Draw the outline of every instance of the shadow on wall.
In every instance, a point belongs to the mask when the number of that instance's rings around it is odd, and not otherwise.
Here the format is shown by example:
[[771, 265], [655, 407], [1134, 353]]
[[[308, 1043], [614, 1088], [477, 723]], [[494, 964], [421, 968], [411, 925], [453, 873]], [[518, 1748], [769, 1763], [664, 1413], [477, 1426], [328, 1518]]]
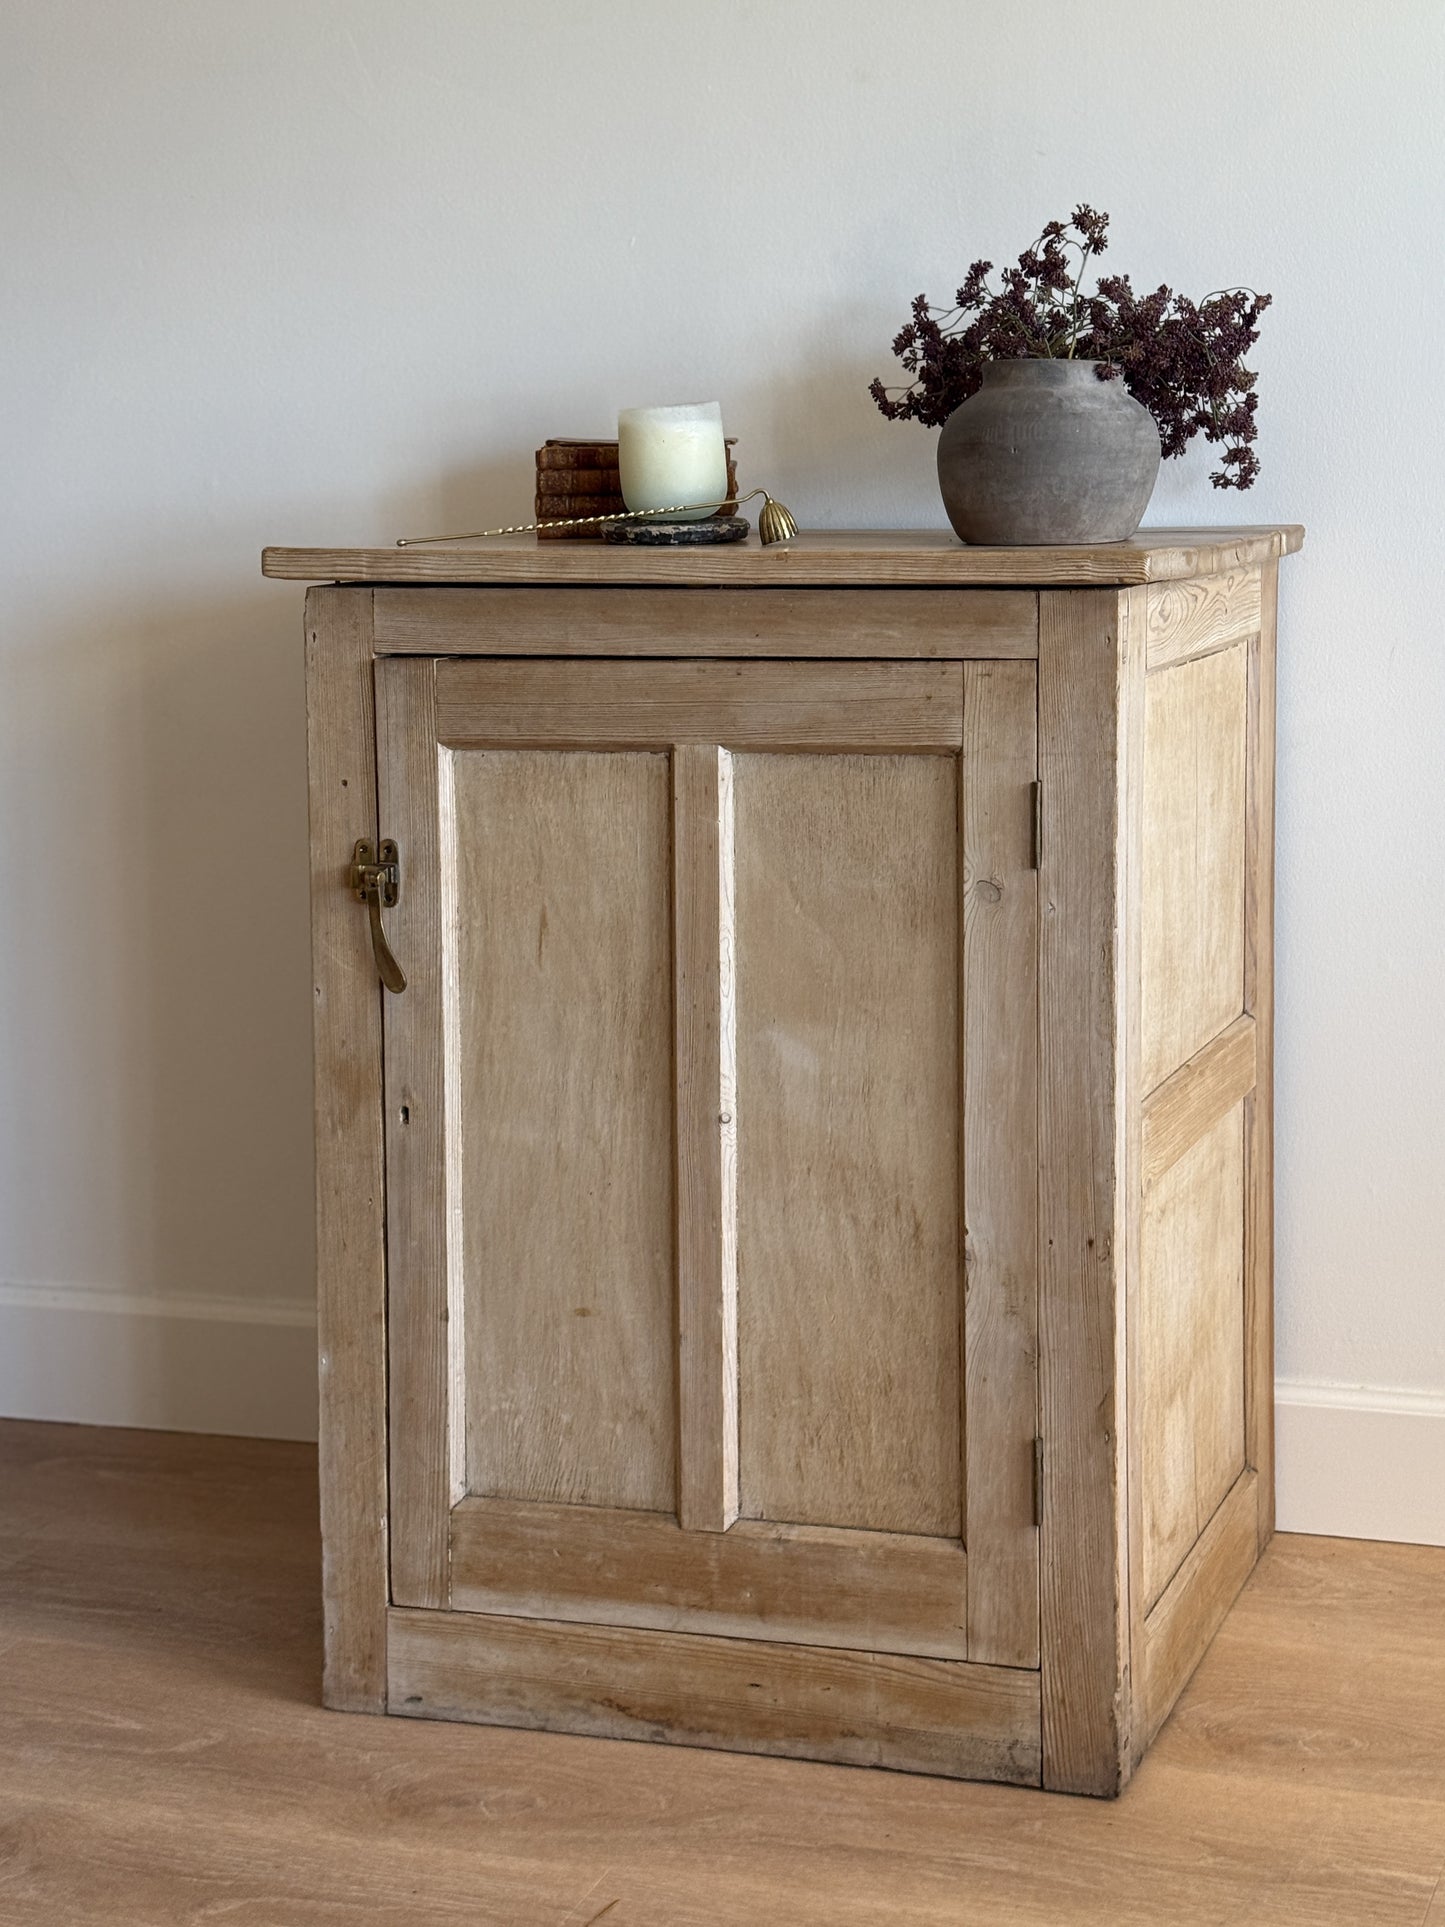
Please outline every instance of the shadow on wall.
[[[535, 444], [511, 455], [443, 467], [429, 484], [400, 491], [381, 513], [371, 510], [365, 518], [373, 533], [354, 525], [337, 539], [342, 546], [388, 546], [398, 538], [458, 534], [489, 528], [531, 522], [535, 495], [535, 449], [549, 436], [573, 432], [550, 424], [538, 430]], [[285, 546], [309, 546], [312, 538], [291, 528], [272, 539]], [[585, 422], [576, 432], [585, 433]]]
[[[757, 381], [731, 381], [721, 394], [726, 433], [738, 437], [739, 487], [764, 486], [796, 512], [802, 528], [927, 527], [949, 534], [936, 479], [937, 430], [885, 422], [866, 391], [874, 373], [891, 380], [889, 353], [839, 347], [844, 334], [853, 342], [878, 331], [876, 314], [865, 321], [833, 326], [801, 341], [789, 336]], [[605, 407], [577, 408], [538, 406], [533, 440], [510, 456], [445, 468], [433, 484], [400, 495], [376, 539], [385, 544], [396, 536], [462, 532], [531, 522], [534, 502], [534, 451], [548, 436], [615, 437], [616, 425]], [[663, 382], [657, 399], [712, 399], [700, 388]], [[368, 540], [366, 532], [353, 524], [340, 539], [350, 545]], [[308, 538], [290, 529], [283, 539], [300, 544]], [[744, 511], [755, 521], [757, 504]]]
[[[263, 582], [257, 540], [218, 558], [218, 594], [165, 595], [128, 585], [78, 598], [54, 578], [12, 602], [3, 769], [12, 839], [0, 1023], [8, 1096], [0, 1154], [0, 1414], [300, 1437], [315, 1431], [310, 989], [302, 585]], [[286, 510], [263, 533], [284, 543], [367, 541], [524, 518], [531, 508], [531, 451], [455, 471], [397, 501], [383, 517], [330, 513], [319, 532]], [[166, 553], [196, 573], [183, 522], [167, 531]], [[195, 547], [215, 553], [214, 533], [204, 529]]]
[[150, 603], [123, 593], [64, 609], [52, 599], [9, 658], [11, 823], [26, 823], [22, 859], [10, 892], [5, 1020], [10, 1139], [3, 1157], [7, 1342], [0, 1410], [118, 1422], [236, 1427], [270, 1395], [238, 1392], [237, 1377], [266, 1371], [271, 1332], [306, 1333], [311, 1292], [309, 967], [300, 604], [257, 583], [228, 597]]
[[848, 311], [810, 341], [779, 344], [779, 374], [745, 388], [733, 386], [724, 405], [729, 432], [739, 435], [739, 480], [744, 488], [763, 483], [792, 509], [803, 529], [925, 527], [949, 535], [936, 478], [937, 430], [885, 422], [867, 391], [874, 374], [888, 381], [906, 381], [887, 351], [887, 339], [877, 351], [839, 345], [869, 340], [877, 331], [877, 314]]
[[[11, 783], [7, 821], [25, 829], [9, 858], [3, 1018], [8, 1108], [0, 1167], [0, 1413], [304, 1437], [314, 1425], [310, 1010], [302, 586], [261, 581], [258, 540], [217, 548], [213, 525], [174, 518], [161, 550], [105, 532], [120, 565], [111, 584], [96, 561], [86, 595], [41, 577], [13, 603], [3, 781]], [[932, 451], [917, 434], [876, 442], [865, 365], [819, 340], [807, 356], [792, 347], [790, 373], [725, 398], [749, 487], [762, 480], [814, 527], [888, 517], [883, 498], [924, 474], [930, 499]], [[333, 500], [321, 516], [282, 505], [261, 537], [294, 546], [387, 541], [531, 520], [535, 447], [548, 434], [588, 431], [589, 422], [546, 419], [529, 444], [397, 490], [381, 511]], [[220, 587], [213, 593], [159, 590], [171, 561], [195, 579], [200, 559]]]

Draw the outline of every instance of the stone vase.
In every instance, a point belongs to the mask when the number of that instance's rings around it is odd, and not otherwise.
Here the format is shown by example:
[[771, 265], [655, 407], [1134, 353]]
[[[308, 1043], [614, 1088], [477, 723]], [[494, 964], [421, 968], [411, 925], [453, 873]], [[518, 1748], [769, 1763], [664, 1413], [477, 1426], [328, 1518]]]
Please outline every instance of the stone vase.
[[939, 482], [945, 508], [955, 532], [969, 544], [1015, 546], [1106, 542], [1125, 539], [1135, 532], [1149, 503], [1161, 459], [1158, 431], [1150, 413], [1129, 394], [1122, 379], [1100, 381], [1094, 360], [1018, 359], [985, 364], [981, 389], [952, 414], [942, 428], [938, 448]]

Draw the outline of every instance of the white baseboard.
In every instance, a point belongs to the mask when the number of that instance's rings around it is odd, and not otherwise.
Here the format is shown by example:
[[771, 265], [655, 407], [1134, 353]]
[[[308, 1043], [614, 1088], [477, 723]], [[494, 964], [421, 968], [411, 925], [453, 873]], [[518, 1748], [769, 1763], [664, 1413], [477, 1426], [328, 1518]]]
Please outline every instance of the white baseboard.
[[136, 1293], [79, 1287], [0, 1285], [0, 1416], [102, 1425], [287, 1439], [316, 1438], [315, 1310], [307, 1304]]
[[1276, 1386], [1277, 1525], [1281, 1531], [1445, 1546], [1445, 1395], [1282, 1379]]
[[[315, 1318], [309, 1304], [171, 1296], [72, 1287], [0, 1285], [0, 1416], [244, 1436], [313, 1440], [316, 1435]], [[1282, 1379], [1276, 1387], [1277, 1521], [1282, 1531], [1445, 1545], [1445, 1395]]]

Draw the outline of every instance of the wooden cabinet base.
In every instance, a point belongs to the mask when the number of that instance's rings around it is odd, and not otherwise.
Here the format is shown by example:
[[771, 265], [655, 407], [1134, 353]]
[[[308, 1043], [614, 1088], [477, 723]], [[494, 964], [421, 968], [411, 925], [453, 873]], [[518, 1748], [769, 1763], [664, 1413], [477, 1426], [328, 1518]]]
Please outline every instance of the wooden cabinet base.
[[[1121, 1790], [1272, 1531], [1272, 904], [1274, 636], [1277, 567], [1299, 530], [1162, 531], [1094, 549], [989, 551], [928, 537], [844, 536], [685, 555], [579, 544], [272, 556], [271, 573], [318, 568], [343, 578], [308, 595], [326, 1697], [329, 1706], [793, 1755], [1108, 1796]], [[358, 840], [397, 846], [384, 903], [357, 900], [349, 866]], [[406, 988], [382, 990], [373, 946], [388, 944]]]
[[394, 1610], [389, 1616], [388, 1711], [399, 1714], [745, 1751], [1026, 1785], [1040, 1784], [1039, 1675], [1033, 1672], [883, 1654], [514, 1618]]
[[1259, 1479], [1255, 1471], [1245, 1471], [1236, 1482], [1144, 1622], [1142, 1714], [1136, 1737], [1136, 1754], [1141, 1754], [1158, 1732], [1257, 1561], [1261, 1547], [1258, 1533]]

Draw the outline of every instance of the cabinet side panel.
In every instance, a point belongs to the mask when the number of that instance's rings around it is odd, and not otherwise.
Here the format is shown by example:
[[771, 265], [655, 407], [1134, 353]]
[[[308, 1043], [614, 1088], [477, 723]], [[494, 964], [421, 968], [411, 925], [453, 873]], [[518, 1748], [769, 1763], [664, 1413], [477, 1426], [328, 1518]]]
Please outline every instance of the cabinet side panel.
[[740, 1509], [745, 1516], [956, 1537], [961, 1533], [957, 757], [749, 754], [734, 756], [737, 974]]
[[454, 763], [457, 883], [458, 1032], [468, 1489], [476, 1494], [672, 1512], [676, 1503], [670, 775], [666, 754], [504, 750], [456, 752]]
[[1245, 1002], [1256, 1023], [1256, 1087], [1246, 1106], [1247, 1179], [1246, 1264], [1246, 1316], [1247, 1344], [1246, 1419], [1248, 1460], [1258, 1473], [1258, 1541], [1261, 1549], [1273, 1533], [1275, 1514], [1274, 1452], [1273, 1133], [1275, 714], [1277, 563], [1262, 570], [1261, 628], [1251, 647], [1249, 672], [1248, 807], [1249, 856], [1246, 872]]
[[324, 1702], [349, 1711], [383, 1711], [386, 1691], [387, 1531], [384, 1221], [382, 1139], [380, 986], [369, 946], [365, 913], [347, 886], [353, 844], [377, 835], [369, 589], [317, 588], [306, 597], [306, 648], [316, 1129], [317, 1278], [320, 1410], [319, 1454], [325, 1641]]
[[1143, 1487], [1143, 1579], [1146, 1611], [1153, 1606], [1244, 1467], [1244, 1164], [1243, 1105], [1237, 1103], [1145, 1193], [1138, 1298], [1141, 1330], [1138, 1416]]
[[1219, 573], [1180, 581], [1151, 584], [1145, 591], [1148, 667], [1150, 671], [1207, 654], [1258, 634], [1261, 622], [1261, 576], [1258, 569], [1233, 569]]
[[1232, 1487], [1146, 1619], [1136, 1659], [1140, 1747], [1152, 1742], [1237, 1596], [1257, 1558], [1258, 1477], [1251, 1471], [1244, 1471]]
[[1143, 1091], [1151, 1090], [1236, 1019], [1244, 1009], [1245, 773], [1247, 646], [1239, 642], [1223, 651], [1154, 672], [1147, 679], [1145, 705], [1141, 1022]]

